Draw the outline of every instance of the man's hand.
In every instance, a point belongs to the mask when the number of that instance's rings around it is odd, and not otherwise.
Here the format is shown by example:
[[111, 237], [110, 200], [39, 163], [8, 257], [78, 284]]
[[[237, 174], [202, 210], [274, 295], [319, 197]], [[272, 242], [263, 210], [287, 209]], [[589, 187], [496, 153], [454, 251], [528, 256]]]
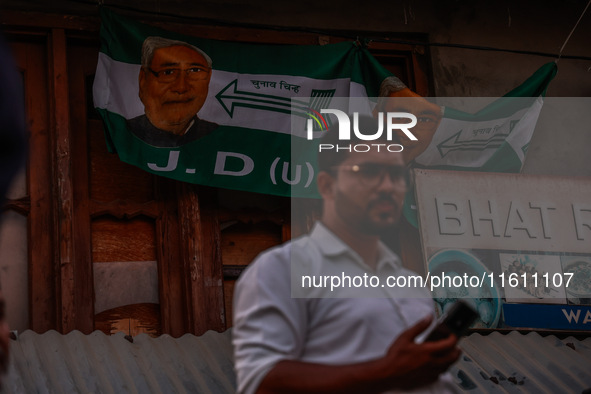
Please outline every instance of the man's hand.
[[415, 338], [421, 333], [428, 328], [432, 320], [431, 315], [405, 331], [395, 340], [384, 357], [380, 361], [383, 375], [386, 382], [394, 388], [411, 389], [431, 383], [437, 380], [440, 374], [444, 372], [457, 360], [461, 353], [457, 346], [458, 338], [453, 334], [443, 340], [426, 342], [419, 344], [415, 343]]
[[455, 362], [461, 353], [457, 346], [458, 338], [452, 334], [446, 339], [419, 344], [415, 343], [415, 338], [427, 328], [432, 320], [430, 315], [405, 331], [395, 340], [384, 357], [379, 359], [356, 364], [334, 365], [315, 364], [291, 360], [280, 361], [265, 377], [258, 388], [257, 394], [279, 393], [283, 394], [294, 393], [340, 393], [379, 393], [394, 389], [412, 389], [432, 383]]

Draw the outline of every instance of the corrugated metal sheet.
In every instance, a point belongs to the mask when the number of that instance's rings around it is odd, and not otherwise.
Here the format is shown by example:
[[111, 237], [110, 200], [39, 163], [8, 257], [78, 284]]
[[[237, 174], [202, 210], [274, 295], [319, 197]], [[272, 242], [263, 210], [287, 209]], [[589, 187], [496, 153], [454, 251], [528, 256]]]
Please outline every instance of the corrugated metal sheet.
[[27, 331], [22, 333], [16, 341], [11, 341], [11, 366], [4, 380], [4, 393], [139, 393], [235, 393], [235, 386], [230, 330], [223, 333], [208, 332], [202, 336], [185, 335], [176, 339], [166, 335], [154, 339], [144, 334], [133, 338], [133, 343], [129, 342], [121, 332], [111, 337], [97, 331], [89, 335], [74, 331], [64, 336], [52, 330], [42, 335]]
[[[154, 339], [144, 334], [134, 337], [133, 344], [125, 339], [123, 333], [107, 336], [99, 331], [86, 336], [76, 331], [65, 335], [52, 331], [40, 335], [27, 330], [11, 343], [11, 364], [8, 376], [4, 380], [6, 393], [231, 393], [235, 392], [235, 378], [232, 359], [231, 334], [229, 329], [224, 334], [211, 331], [200, 337], [188, 335], [176, 339], [166, 335]], [[458, 383], [458, 389], [474, 393], [488, 392], [559, 393], [580, 393], [591, 386], [591, 337], [582, 341], [572, 338], [561, 340], [554, 336], [543, 337], [534, 332], [524, 335], [514, 331], [506, 335], [496, 332], [489, 335], [472, 334], [460, 342], [464, 353], [459, 362], [452, 367], [451, 372]]]
[[462, 340], [461, 345], [464, 353], [460, 361], [452, 367], [452, 374], [463, 389], [476, 393], [484, 392], [533, 393], [580, 393], [585, 389], [591, 388], [591, 337], [581, 341], [571, 337], [561, 340], [554, 336], [543, 337], [534, 332], [524, 335], [514, 331], [506, 335], [495, 332], [485, 336], [473, 334]]

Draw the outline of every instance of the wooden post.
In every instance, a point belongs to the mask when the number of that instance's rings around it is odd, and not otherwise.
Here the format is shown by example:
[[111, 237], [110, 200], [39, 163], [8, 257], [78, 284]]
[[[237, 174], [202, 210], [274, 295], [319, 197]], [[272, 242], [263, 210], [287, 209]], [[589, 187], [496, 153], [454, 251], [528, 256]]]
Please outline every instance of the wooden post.
[[181, 259], [179, 235], [178, 216], [175, 181], [157, 176], [155, 180], [157, 198], [159, 202], [159, 210], [160, 214], [156, 222], [156, 250], [158, 265], [158, 279], [162, 333], [175, 337], [179, 337], [186, 333], [187, 310], [185, 297], [182, 295], [185, 293], [183, 263]]
[[184, 268], [186, 291], [186, 303], [189, 308], [188, 313], [188, 331], [198, 336], [204, 333], [209, 329], [220, 331], [226, 330], [225, 323], [223, 289], [223, 279], [220, 236], [215, 190], [207, 187], [200, 187], [184, 183], [179, 183], [179, 220]]
[[58, 288], [58, 319], [61, 324], [60, 331], [65, 334], [76, 329], [89, 334], [93, 329], [92, 274], [88, 267], [89, 261], [78, 261], [74, 242], [78, 237], [74, 220], [75, 204], [73, 187], [71, 135], [66, 38], [64, 29], [52, 29], [49, 38], [49, 72], [51, 128], [53, 139], [53, 171], [54, 221], [55, 225], [54, 238], [55, 246], [54, 250], [56, 275], [59, 279]]
[[41, 333], [57, 328], [56, 284], [53, 243], [52, 219], [51, 166], [50, 152], [51, 140], [49, 131], [48, 104], [46, 49], [45, 43], [19, 42], [13, 45], [18, 64], [24, 75], [25, 103], [28, 115], [30, 136], [29, 140], [28, 171], [29, 182], [28, 191], [30, 200], [28, 249], [29, 257], [29, 318], [30, 328], [36, 332]]
[[178, 337], [186, 333], [201, 335], [210, 329], [221, 331], [226, 329], [224, 310], [223, 277], [220, 234], [215, 193], [214, 189], [159, 178], [156, 182], [157, 197], [160, 202], [160, 215], [157, 221], [157, 252], [159, 276], [159, 288], [161, 312], [162, 332]]
[[94, 287], [91, 242], [91, 224], [89, 192], [89, 161], [88, 122], [86, 89], [87, 75], [95, 74], [96, 60], [91, 60], [98, 55], [90, 48], [84, 62], [79, 60], [79, 53], [73, 52], [69, 47], [67, 58], [69, 62], [68, 77], [70, 113], [70, 123], [68, 129], [70, 144], [70, 183], [72, 190], [72, 235], [74, 263], [74, 287], [73, 291], [75, 314], [75, 328], [86, 334], [91, 333], [94, 329]]

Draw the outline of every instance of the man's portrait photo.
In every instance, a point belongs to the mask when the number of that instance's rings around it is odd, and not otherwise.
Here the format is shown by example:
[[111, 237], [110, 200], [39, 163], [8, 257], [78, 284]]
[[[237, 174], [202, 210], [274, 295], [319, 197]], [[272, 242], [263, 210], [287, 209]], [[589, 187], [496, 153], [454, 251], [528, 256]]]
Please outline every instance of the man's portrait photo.
[[405, 112], [413, 114], [417, 117], [417, 125], [412, 129], [418, 139], [414, 141], [401, 134], [401, 142], [404, 147], [402, 154], [406, 164], [412, 163], [415, 159], [425, 151], [430, 144], [437, 130], [442, 118], [442, 108], [436, 104], [423, 97], [409, 89], [401, 80], [396, 77], [392, 76], [384, 79], [381, 84], [379, 94], [378, 103], [374, 112], [374, 116], [379, 112], [387, 113], [390, 112]]
[[217, 124], [200, 119], [197, 114], [206, 101], [212, 70], [212, 60], [207, 54], [198, 48], [185, 42], [152, 36], [145, 39], [142, 46], [141, 65], [139, 76], [139, 97], [145, 108], [145, 114], [129, 120], [128, 125], [131, 132], [148, 144], [159, 147], [177, 147], [198, 139], [210, 133], [217, 128]]

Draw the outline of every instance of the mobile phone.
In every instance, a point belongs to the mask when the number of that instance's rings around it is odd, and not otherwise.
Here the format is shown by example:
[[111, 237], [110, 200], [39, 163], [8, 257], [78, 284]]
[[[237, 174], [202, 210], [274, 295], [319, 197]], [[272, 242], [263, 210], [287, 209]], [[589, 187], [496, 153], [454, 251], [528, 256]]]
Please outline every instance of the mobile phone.
[[447, 337], [452, 333], [456, 335], [458, 338], [466, 334], [468, 328], [479, 315], [477, 311], [472, 308], [469, 304], [461, 300], [457, 300], [451, 307], [449, 310], [442, 315], [430, 333], [426, 337], [425, 341], [435, 341], [443, 339]]

